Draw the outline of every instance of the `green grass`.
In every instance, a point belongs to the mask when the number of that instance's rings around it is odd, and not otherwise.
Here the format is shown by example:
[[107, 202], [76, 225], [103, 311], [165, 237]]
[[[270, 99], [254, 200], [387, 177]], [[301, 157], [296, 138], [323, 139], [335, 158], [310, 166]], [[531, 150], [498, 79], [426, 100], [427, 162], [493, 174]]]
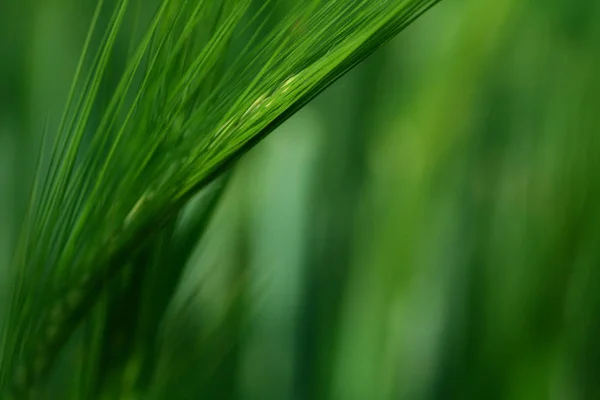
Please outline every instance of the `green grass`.
[[[376, 1], [363, 0], [298, 2], [234, 0], [220, 2], [164, 0], [146, 25], [134, 2], [122, 0], [111, 2], [98, 1], [64, 113], [56, 134], [44, 134], [53, 147], [48, 159], [42, 148], [38, 171], [10, 275], [8, 308], [1, 332], [0, 386], [17, 398], [39, 398], [47, 393], [64, 398], [166, 398], [168, 394], [181, 399], [203, 390], [186, 374], [161, 380], [161, 343], [160, 326], [165, 316], [186, 263], [225, 187], [225, 181], [204, 195], [209, 198], [183, 220], [179, 214], [192, 198], [216, 181], [242, 155], [303, 106], [433, 5], [435, 0]], [[190, 350], [187, 358], [168, 362], [209, 369], [222, 355], [207, 350], [229, 345], [237, 333], [236, 318], [226, 319], [217, 326], [218, 333]], [[69, 376], [62, 390], [50, 373], [62, 361], [79, 372]], [[107, 74], [121, 44], [130, 45], [118, 76]], [[169, 322], [185, 337], [185, 313]], [[230, 315], [237, 315], [243, 301], [233, 296]], [[127, 21], [136, 21], [131, 32], [124, 29]]]

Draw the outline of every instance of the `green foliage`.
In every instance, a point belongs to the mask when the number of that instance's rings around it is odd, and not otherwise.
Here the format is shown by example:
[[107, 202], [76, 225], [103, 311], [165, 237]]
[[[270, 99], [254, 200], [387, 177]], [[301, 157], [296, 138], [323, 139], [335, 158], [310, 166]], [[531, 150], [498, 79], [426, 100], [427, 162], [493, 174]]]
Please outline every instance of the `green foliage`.
[[[186, 228], [179, 213], [190, 200], [223, 173], [235, 160], [315, 96], [434, 4], [434, 0], [376, 1], [310, 1], [289, 5], [283, 1], [228, 0], [223, 2], [163, 0], [141, 34], [123, 31], [128, 18], [144, 21], [129, 0], [99, 1], [94, 14], [62, 120], [56, 135], [45, 134], [53, 144], [49, 163], [42, 156], [9, 281], [9, 303], [1, 333], [0, 386], [18, 398], [43, 398], [47, 378], [60, 356], [76, 360], [71, 393], [59, 392], [62, 398], [131, 398], [149, 390], [158, 354], [153, 349], [160, 340], [158, 330], [182, 271], [223, 189], [206, 194], [215, 198], [197, 210]], [[132, 46], [117, 79], [107, 72], [124, 37]], [[173, 240], [183, 228], [183, 237], [192, 242]]]

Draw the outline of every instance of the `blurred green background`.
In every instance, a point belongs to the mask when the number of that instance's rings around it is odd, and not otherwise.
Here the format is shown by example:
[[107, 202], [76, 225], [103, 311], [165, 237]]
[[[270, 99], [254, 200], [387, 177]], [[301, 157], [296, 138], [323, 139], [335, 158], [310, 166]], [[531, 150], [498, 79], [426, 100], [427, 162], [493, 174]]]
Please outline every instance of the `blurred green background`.
[[[205, 328], [227, 316], [228, 329], [216, 332], [214, 365], [177, 365], [177, 343], [173, 344], [175, 378], [185, 375], [207, 380], [201, 395], [180, 398], [235, 399], [356, 399], [600, 399], [600, 208], [598, 204], [600, 185], [600, 3], [587, 0], [444, 0], [279, 128], [238, 163], [226, 195], [190, 263], [181, 291], [192, 291]], [[7, 271], [25, 207], [44, 126], [52, 130], [59, 120], [95, 0], [0, 0], [0, 266]], [[232, 316], [227, 304], [241, 294], [243, 300]]]

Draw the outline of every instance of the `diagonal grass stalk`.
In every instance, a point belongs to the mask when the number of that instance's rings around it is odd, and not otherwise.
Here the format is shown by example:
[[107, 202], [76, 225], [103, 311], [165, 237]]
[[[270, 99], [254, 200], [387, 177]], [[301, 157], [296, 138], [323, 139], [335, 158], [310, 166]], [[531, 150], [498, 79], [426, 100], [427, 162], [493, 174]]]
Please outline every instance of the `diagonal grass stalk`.
[[[36, 185], [43, 189], [29, 211], [14, 268], [12, 301], [2, 335], [3, 356], [0, 362], [0, 388], [12, 387], [13, 394], [24, 398], [41, 385], [73, 332], [89, 315], [108, 286], [123, 269], [176, 218], [190, 199], [229, 168], [239, 157], [317, 95], [438, 1], [434, 0], [315, 0], [289, 5], [287, 1], [225, 0], [221, 2], [172, 0], [163, 0], [130, 57], [106, 107], [99, 106], [98, 89], [107, 82], [106, 73], [109, 60], [114, 56], [124, 20], [131, 7], [129, 0], [118, 0], [90, 66], [85, 63], [92, 51], [91, 38], [99, 33], [97, 21], [106, 4], [99, 0], [58, 132], [47, 176]], [[90, 117], [95, 110], [101, 113], [100, 123], [94, 124]], [[86, 68], [90, 73], [82, 80]]]

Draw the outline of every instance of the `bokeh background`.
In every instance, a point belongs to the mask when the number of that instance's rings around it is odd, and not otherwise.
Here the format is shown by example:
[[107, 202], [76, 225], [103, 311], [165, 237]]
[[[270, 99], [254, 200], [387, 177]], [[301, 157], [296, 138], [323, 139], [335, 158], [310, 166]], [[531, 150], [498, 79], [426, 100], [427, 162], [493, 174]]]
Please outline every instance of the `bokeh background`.
[[[238, 163], [223, 201], [189, 264], [180, 292], [194, 292], [203, 327], [218, 326], [211, 346], [221, 349], [214, 365], [170, 364], [180, 377], [204, 379], [202, 395], [180, 398], [285, 400], [454, 399], [600, 399], [600, 111], [600, 2], [585, 0], [444, 0], [279, 128]], [[0, 268], [8, 268], [26, 203], [44, 126], [52, 128], [59, 120], [95, 0], [0, 0]], [[228, 303], [242, 296], [233, 313]]]

